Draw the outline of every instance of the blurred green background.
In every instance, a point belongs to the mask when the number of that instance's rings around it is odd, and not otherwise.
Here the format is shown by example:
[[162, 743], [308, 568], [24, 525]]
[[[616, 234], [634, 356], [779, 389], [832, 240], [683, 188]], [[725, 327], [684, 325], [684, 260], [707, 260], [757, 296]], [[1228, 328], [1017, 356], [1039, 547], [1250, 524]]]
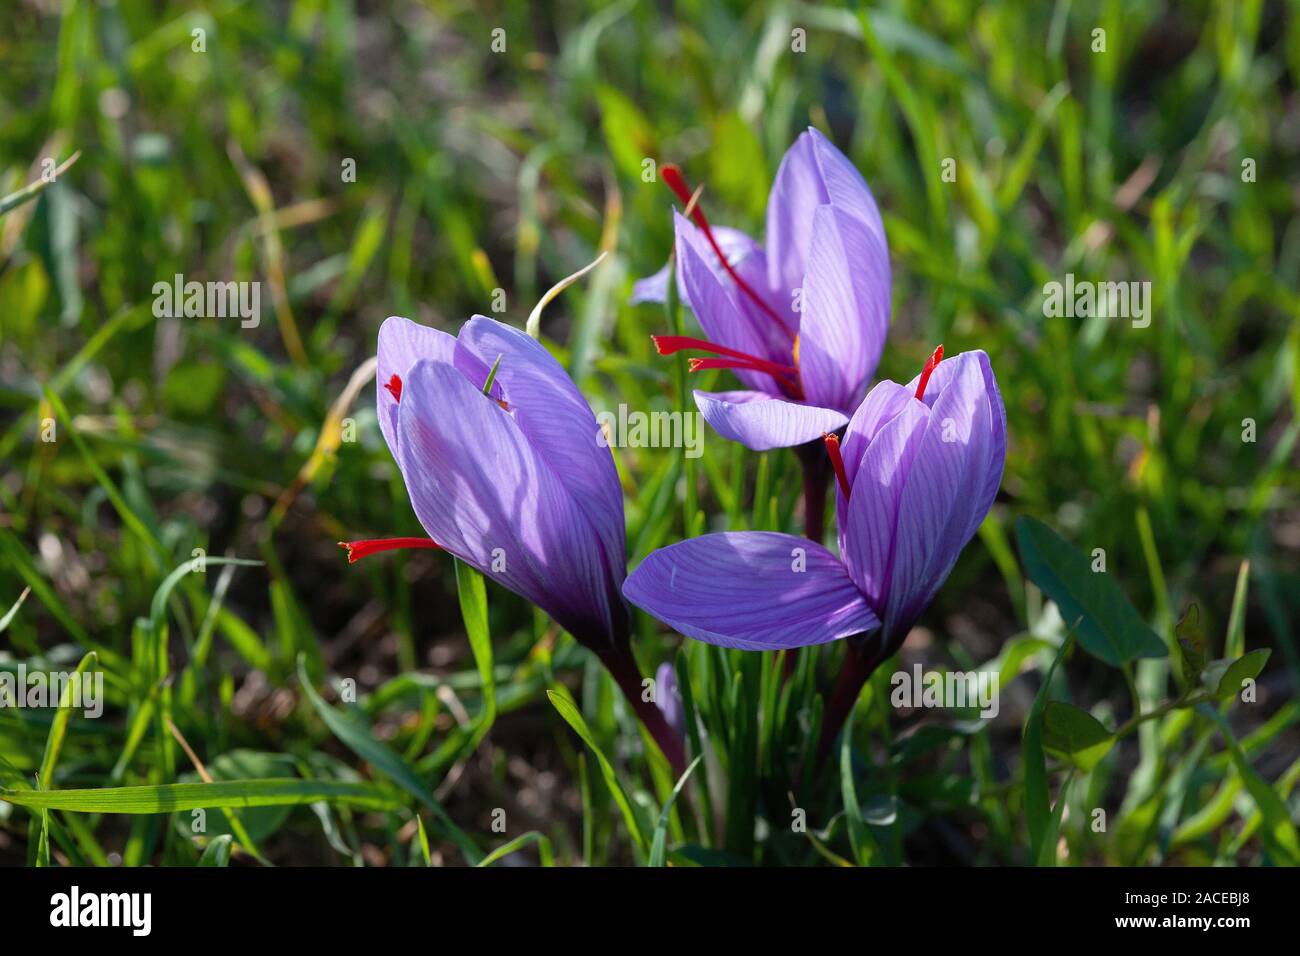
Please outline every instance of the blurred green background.
[[[671, 195], [643, 177], [643, 160], [681, 163], [715, 221], [761, 233], [767, 190], [783, 151], [808, 124], [824, 130], [862, 170], [883, 210], [893, 266], [893, 323], [878, 377], [907, 381], [935, 345], [989, 352], [1007, 405], [1010, 439], [1003, 494], [903, 654], [966, 666], [993, 658], [1008, 638], [1040, 626], [1041, 600], [1022, 580], [1009, 527], [1018, 514], [1041, 516], [1086, 553], [1104, 548], [1109, 570], [1162, 635], [1193, 601], [1210, 635], [1224, 633], [1242, 560], [1251, 562], [1243, 612], [1248, 645], [1275, 648], [1257, 710], [1240, 729], [1272, 728], [1252, 752], [1269, 780], [1283, 774], [1297, 748], [1295, 619], [1300, 608], [1300, 293], [1300, 97], [1300, 25], [1295, 2], [889, 2], [857, 10], [795, 3], [135, 2], [11, 0], [0, 33], [0, 196], [80, 152], [52, 186], [0, 216], [0, 614], [32, 588], [0, 639], [7, 660], [71, 667], [93, 648], [106, 675], [107, 717], [72, 721], [47, 785], [68, 788], [170, 783], [195, 772], [182, 737], [216, 777], [382, 778], [301, 693], [296, 667], [411, 769], [430, 797], [384, 813], [330, 803], [246, 812], [247, 839], [274, 862], [403, 863], [424, 858], [421, 807], [435, 861], [460, 859], [444, 812], [484, 850], [533, 831], [522, 859], [625, 861], [627, 846], [596, 764], [545, 698], [548, 685], [569, 684], [620, 772], [661, 793], [627, 713], [587, 656], [515, 597], [488, 583], [496, 706], [485, 721], [484, 671], [464, 635], [452, 561], [430, 551], [347, 564], [335, 541], [421, 533], [374, 418], [373, 384], [329, 418], [386, 315], [399, 314], [451, 331], [504, 290], [504, 319], [520, 325], [544, 290], [607, 249], [605, 264], [547, 308], [542, 333], [597, 410], [676, 408], [675, 365], [655, 355], [649, 336], [668, 327], [662, 308], [626, 304], [632, 280], [660, 268], [671, 249]], [[631, 561], [690, 532], [747, 526], [799, 531], [797, 464], [788, 452], [755, 457], [709, 433], [698, 464], [661, 449], [621, 449]], [[900, 860], [1023, 862], [1012, 824], [986, 805], [1007, 793], [951, 796], [941, 778], [909, 823]], [[54, 814], [44, 824], [57, 862], [194, 862], [186, 817]], [[1152, 282], [1152, 323], [1044, 317], [1042, 286], [1065, 277]], [[192, 281], [261, 281], [261, 325], [216, 318], [154, 318], [152, 287], [180, 273]], [[943, 773], [966, 778], [976, 757], [1012, 791], [1019, 734], [1037, 677], [1006, 687], [1000, 721]], [[1075, 862], [1251, 859], [1233, 836], [1077, 849]], [[51, 711], [0, 711], [0, 767], [29, 781], [50, 753]], [[0, 803], [0, 863], [36, 860], [43, 837], [36, 816]], [[1076, 697], [1122, 710], [1128, 691], [1118, 675], [1082, 658], [1068, 668]], [[265, 562], [187, 576], [151, 611], [160, 583], [196, 550]], [[648, 670], [678, 643], [638, 613], [638, 652]], [[1187, 784], [1186, 814], [1225, 794], [1227, 763]], [[798, 851], [751, 850], [764, 863], [818, 859], [800, 838]], [[754, 835], [712, 841], [743, 855]], [[729, 388], [725, 372], [697, 383]]]

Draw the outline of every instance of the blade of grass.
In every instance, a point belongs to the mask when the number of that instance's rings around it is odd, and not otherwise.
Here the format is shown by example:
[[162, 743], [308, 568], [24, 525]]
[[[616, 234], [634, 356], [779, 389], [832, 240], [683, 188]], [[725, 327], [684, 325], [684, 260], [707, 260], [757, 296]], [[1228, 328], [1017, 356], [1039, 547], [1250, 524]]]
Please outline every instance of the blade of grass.
[[466, 744], [465, 753], [473, 752], [494, 723], [497, 711], [497, 699], [493, 652], [489, 630], [486, 591], [483, 574], [456, 558], [455, 569], [459, 602], [463, 620], [482, 684], [482, 708], [473, 733]]
[[64, 683], [56, 711], [51, 725], [39, 771], [40, 786], [46, 789], [51, 789], [54, 770], [66, 736], [68, 723], [72, 715], [71, 698], [74, 684], [78, 683], [91, 664], [97, 662], [97, 655], [92, 651], [83, 656], [70, 681]]
[[597, 743], [575, 702], [569, 697], [566, 690], [561, 687], [553, 690], [548, 689], [547, 695], [551, 703], [597, 758], [603, 777], [621, 812], [639, 857], [643, 858], [649, 849], [646, 841], [642, 824], [630, 798], [617, 776], [613, 766]]
[[528, 831], [502, 845], [488, 854], [476, 866], [481, 867], [486, 867], [532, 843], [537, 843], [541, 867], [549, 868], [554, 866], [554, 860], [551, 842], [546, 836], [538, 831]]
[[688, 766], [673, 788], [659, 815], [653, 835], [648, 865], [652, 867], [661, 867], [665, 865], [667, 829], [673, 805], [688, 779], [703, 757], [698, 755]]
[[300, 655], [297, 668], [300, 685], [313, 707], [332, 733], [358, 756], [369, 763], [431, 811], [471, 864], [476, 864], [482, 856], [470, 838], [453, 822], [441, 805], [412, 768], [393, 750], [373, 736], [371, 730], [355, 718], [332, 708], [316, 692], [306, 672], [304, 656]]
[[232, 839], [231, 834], [221, 834], [212, 839], [205, 849], [199, 861], [198, 866], [203, 867], [224, 867], [228, 866], [231, 853]]
[[81, 150], [76, 150], [73, 154], [53, 171], [53, 175], [33, 182], [19, 190], [0, 198], [0, 216], [17, 207], [36, 198], [77, 162], [81, 155]]
[[16, 805], [39, 809], [95, 813], [154, 814], [196, 809], [257, 807], [306, 804], [316, 801], [325, 801], [378, 810], [392, 810], [398, 805], [391, 795], [374, 784], [338, 781], [271, 778], [256, 780], [169, 784], [96, 789], [34, 790], [0, 790], [0, 800]]
[[1051, 811], [1046, 769], [1046, 758], [1042, 743], [1042, 726], [1041, 717], [1053, 676], [1061, 662], [1073, 645], [1072, 632], [1063, 642], [1044, 677], [1027, 718], [1022, 737], [1022, 758], [1025, 793], [1025, 813], [1029, 829], [1031, 858], [1038, 861], [1049, 827]]

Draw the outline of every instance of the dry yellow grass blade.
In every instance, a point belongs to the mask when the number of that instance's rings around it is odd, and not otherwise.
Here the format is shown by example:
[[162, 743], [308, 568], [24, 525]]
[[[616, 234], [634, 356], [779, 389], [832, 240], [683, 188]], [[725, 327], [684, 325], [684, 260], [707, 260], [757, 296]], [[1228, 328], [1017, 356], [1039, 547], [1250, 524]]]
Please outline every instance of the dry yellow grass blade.
[[344, 420], [360, 392], [376, 374], [377, 358], [372, 357], [360, 365], [351, 376], [345, 388], [332, 405], [323, 423], [315, 446], [311, 454], [290, 485], [280, 496], [272, 512], [271, 523], [273, 527], [278, 524], [303, 488], [313, 480], [323, 464], [334, 456], [342, 442]]
[[283, 246], [280, 239], [273, 196], [268, 182], [262, 172], [250, 163], [236, 142], [229, 140], [226, 149], [259, 216], [261, 230], [263, 261], [271, 291], [277, 322], [283, 343], [292, 361], [300, 367], [306, 367], [308, 360], [289, 302], [285, 275]]

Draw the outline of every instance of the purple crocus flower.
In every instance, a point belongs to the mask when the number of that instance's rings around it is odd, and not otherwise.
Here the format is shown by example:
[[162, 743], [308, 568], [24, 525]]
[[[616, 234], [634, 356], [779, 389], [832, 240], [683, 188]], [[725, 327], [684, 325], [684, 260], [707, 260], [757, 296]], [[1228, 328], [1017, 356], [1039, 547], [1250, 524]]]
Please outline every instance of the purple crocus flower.
[[[695, 391], [696, 406], [719, 434], [757, 450], [802, 445], [846, 425], [879, 362], [890, 317], [890, 268], [883, 224], [873, 195], [857, 169], [824, 135], [812, 128], [800, 135], [782, 160], [767, 205], [767, 249], [740, 231], [710, 225], [675, 166], [663, 165], [660, 176], [691, 210], [690, 219], [674, 211], [677, 286], [682, 301], [691, 306], [707, 339], [657, 335], [655, 342], [662, 355], [688, 349], [708, 353], [712, 357], [691, 359], [691, 369], [725, 368], [733, 370], [746, 388], [727, 392]], [[668, 268], [635, 284], [633, 302], [662, 301], [667, 297]]]
[[675, 670], [671, 662], [665, 661], [657, 669], [655, 678], [656, 692], [656, 704], [663, 715], [666, 722], [678, 737], [684, 739], [686, 734], [686, 724], [684, 707], [676, 679]]
[[628, 645], [628, 609], [620, 593], [627, 569], [622, 491], [610, 449], [598, 439], [600, 428], [592, 411], [564, 370], [542, 345], [523, 332], [483, 316], [473, 316], [455, 337], [400, 317], [388, 317], [379, 332], [377, 408], [381, 429], [403, 476], [414, 512], [431, 540], [405, 538], [345, 543], [351, 560], [398, 547], [440, 547], [536, 605], [600, 657], [679, 774], [684, 767], [683, 749], [654, 705], [640, 701], [641, 676]]
[[[379, 332], [377, 404], [380, 427], [401, 472], [416, 516], [435, 544], [538, 606], [585, 645], [600, 649], [627, 640], [627, 611], [619, 592], [625, 573], [626, 558], [622, 492], [611, 453], [596, 440], [600, 429], [588, 404], [556, 360], [535, 340], [518, 330], [488, 318], [475, 315], [456, 336], [398, 317], [387, 318]], [[488, 395], [483, 389], [496, 367]]]
[[771, 532], [724, 532], [685, 540], [650, 554], [624, 583], [626, 599], [689, 637], [721, 646], [759, 650], [802, 647], [872, 633], [870, 657], [877, 663], [893, 653], [938, 589], [992, 505], [1003, 473], [1006, 441], [1005, 410], [986, 353], [974, 350], [941, 363], [942, 347], [908, 387], [886, 380], [874, 387], [849, 421], [842, 449], [832, 435], [826, 440], [840, 485], [837, 506], [840, 556], [809, 539]]

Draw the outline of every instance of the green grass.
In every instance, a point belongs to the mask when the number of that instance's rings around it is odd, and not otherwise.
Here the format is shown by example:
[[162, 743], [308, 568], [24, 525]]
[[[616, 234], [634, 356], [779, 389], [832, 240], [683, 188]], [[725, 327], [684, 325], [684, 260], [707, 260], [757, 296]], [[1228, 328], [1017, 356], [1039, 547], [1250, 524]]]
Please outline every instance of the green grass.
[[[0, 863], [492, 863], [499, 847], [540, 863], [1296, 863], [1300, 567], [1300, 232], [1295, 215], [1300, 3], [1071, 2], [973, 5], [961, 0], [907, 0], [853, 11], [794, 3], [680, 2], [669, 20], [657, 4], [397, 3], [392, 13], [341, 0], [186, 3], [68, 1], [9, 10], [0, 42], [0, 189], [0, 207], [0, 617], [30, 588], [0, 636], [0, 670], [72, 670], [93, 650], [107, 701], [101, 719], [54, 708], [0, 708]], [[898, 659], [896, 668], [1001, 668], [1003, 705], [996, 720], [891, 708], [888, 665], [863, 692], [845, 748], [820, 766], [809, 753], [841, 647], [781, 660], [685, 643], [637, 611], [635, 647], [645, 670], [673, 655], [709, 753], [673, 800], [674, 781], [591, 656], [512, 594], [479, 585], [438, 552], [386, 555], [349, 567], [336, 540], [421, 533], [375, 419], [372, 386], [336, 407], [389, 313], [452, 330], [476, 311], [522, 326], [546, 288], [608, 251], [602, 264], [546, 307], [539, 329], [597, 410], [678, 408], [685, 385], [729, 387], [725, 372], [686, 383], [679, 363], [656, 356], [649, 337], [677, 320], [658, 306], [627, 306], [631, 280], [659, 268], [671, 248], [670, 193], [642, 176], [645, 159], [683, 164], [714, 220], [760, 232], [767, 189], [785, 147], [809, 123], [828, 133], [868, 178], [884, 215], [893, 266], [893, 323], [878, 377], [909, 380], [936, 344], [989, 352], [1007, 405], [1010, 447], [1000, 500]], [[705, 529], [801, 529], [799, 467], [790, 452], [754, 456], [708, 432], [700, 460], [662, 449], [619, 449], [631, 558]], [[1020, 556], [1014, 522], [1039, 517], [1091, 561], [1102, 548], [1109, 578], [1173, 657], [1100, 661], [1032, 581], [1069, 606]], [[1184, 671], [1174, 623], [1195, 603], [1207, 660], [1271, 648], [1254, 703], [1204, 701]], [[1151, 324], [1045, 317], [1042, 286], [1065, 277], [1152, 282]], [[154, 318], [154, 283], [260, 280], [262, 320]], [[1039, 722], [1053, 702], [1084, 710], [1109, 733], [1160, 707], [1085, 771]], [[195, 833], [190, 808], [225, 806]], [[23, 190], [77, 152], [52, 185]]]

